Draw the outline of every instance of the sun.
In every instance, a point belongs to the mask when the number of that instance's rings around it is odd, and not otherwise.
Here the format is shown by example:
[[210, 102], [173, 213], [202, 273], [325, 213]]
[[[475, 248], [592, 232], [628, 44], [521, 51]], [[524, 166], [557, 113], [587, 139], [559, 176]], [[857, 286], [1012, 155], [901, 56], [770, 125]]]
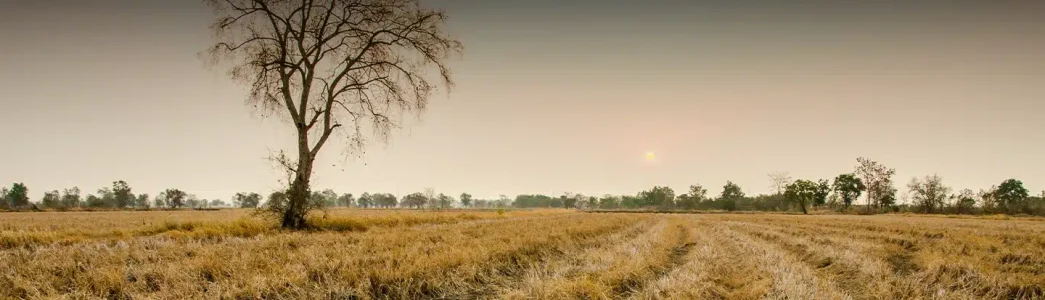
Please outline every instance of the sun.
[[651, 162], [655, 160], [655, 154], [652, 152], [647, 152], [645, 155], [645, 157], [646, 161], [650, 161]]

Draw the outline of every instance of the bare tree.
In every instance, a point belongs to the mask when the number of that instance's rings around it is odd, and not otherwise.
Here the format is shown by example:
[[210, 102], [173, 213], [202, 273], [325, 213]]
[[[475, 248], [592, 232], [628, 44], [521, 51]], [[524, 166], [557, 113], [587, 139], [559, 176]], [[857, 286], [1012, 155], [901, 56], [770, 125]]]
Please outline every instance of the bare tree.
[[910, 193], [916, 204], [922, 208], [925, 213], [934, 213], [937, 208], [942, 208], [951, 190], [950, 188], [944, 185], [940, 176], [934, 174], [920, 179], [916, 177], [912, 179], [908, 185]]
[[775, 172], [767, 174], [771, 180], [771, 189], [779, 195], [784, 193], [788, 185], [792, 184], [792, 179], [788, 172]]
[[282, 211], [282, 227], [301, 228], [305, 226], [314, 160], [331, 135], [345, 138], [350, 149], [360, 149], [366, 139], [362, 133], [363, 126], [369, 126], [380, 140], [386, 141], [390, 130], [398, 126], [398, 120], [404, 112], [420, 112], [425, 108], [430, 96], [441, 85], [449, 89], [453, 84], [447, 61], [462, 50], [462, 44], [443, 31], [446, 15], [442, 12], [421, 7], [417, 0], [206, 0], [218, 17], [212, 26], [217, 43], [204, 54], [212, 65], [226, 60], [234, 63], [229, 73], [232, 78], [251, 85], [248, 103], [266, 113], [290, 121], [297, 133], [297, 159], [292, 160], [281, 153], [276, 160], [293, 176], [288, 191], [288, 203]]
[[861, 157], [856, 159], [859, 164], [855, 169], [855, 174], [860, 177], [866, 188], [867, 202], [869, 208], [873, 206], [879, 208], [884, 204], [893, 204], [888, 202], [894, 201], [895, 188], [893, 188], [891, 178], [895, 173], [895, 169], [889, 168], [877, 162], [866, 158]]

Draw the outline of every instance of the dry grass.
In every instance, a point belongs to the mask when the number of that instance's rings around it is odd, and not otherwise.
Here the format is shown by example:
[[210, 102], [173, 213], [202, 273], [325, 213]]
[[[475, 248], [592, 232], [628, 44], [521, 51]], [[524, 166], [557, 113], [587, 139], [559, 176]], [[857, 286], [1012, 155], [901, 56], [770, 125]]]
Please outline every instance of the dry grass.
[[279, 230], [273, 222], [250, 217], [245, 210], [218, 211], [39, 213], [2, 213], [0, 222], [0, 298], [101, 298], [368, 299], [494, 298], [503, 299], [1045, 299], [1045, 221], [1017, 218], [956, 218], [897, 215], [879, 216], [816, 216], [741, 214], [587, 214], [561, 210], [496, 212], [482, 211], [431, 212], [390, 210], [334, 210], [314, 217], [315, 231], [287, 232]]

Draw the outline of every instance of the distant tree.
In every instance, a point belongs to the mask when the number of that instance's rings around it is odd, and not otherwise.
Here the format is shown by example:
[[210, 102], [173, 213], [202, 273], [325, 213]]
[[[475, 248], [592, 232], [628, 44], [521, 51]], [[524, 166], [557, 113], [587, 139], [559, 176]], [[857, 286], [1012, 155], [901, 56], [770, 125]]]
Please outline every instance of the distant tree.
[[641, 198], [637, 195], [621, 195], [620, 205], [621, 207], [630, 209], [639, 207], [643, 204]]
[[745, 197], [745, 195], [740, 187], [730, 181], [727, 181], [726, 185], [723, 186], [723, 190], [718, 199], [723, 203], [721, 205], [723, 209], [730, 211], [736, 210], [737, 202]]
[[585, 198], [584, 204], [584, 208], [587, 209], [593, 209], [598, 207], [599, 205], [599, 198], [594, 196], [589, 196]]
[[112, 191], [115, 204], [116, 208], [125, 208], [132, 205], [135, 199], [131, 189], [127, 183], [122, 180], [114, 181], [113, 184]]
[[818, 195], [820, 188], [817, 183], [807, 180], [799, 179], [786, 186], [784, 195], [790, 201], [798, 206], [804, 214], [808, 214], [807, 207], [808, 204], [813, 202]]
[[509, 197], [508, 199], [508, 196], [502, 194], [501, 196], [500, 194], [496, 204], [495, 203], [495, 207], [500, 208], [505, 208], [511, 206], [511, 201]]
[[153, 198], [153, 206], [157, 208], [165, 208], [169, 207], [169, 204], [163, 196], [165, 195], [161, 192], [157, 197]]
[[5, 198], [6, 198], [9, 207], [16, 209], [26, 208], [29, 204], [28, 189], [23, 183], [14, 183], [11, 188], [7, 193]]
[[639, 196], [646, 206], [655, 206], [663, 208], [670, 208], [674, 206], [675, 194], [673, 190], [669, 187], [663, 186], [654, 186], [652, 189], [641, 192]]
[[604, 209], [614, 209], [620, 207], [620, 197], [614, 195], [606, 194], [599, 199], [599, 208]]
[[424, 194], [426, 198], [426, 203], [428, 207], [433, 209], [438, 207], [439, 205], [437, 197], [437, 193], [436, 195], [434, 188], [429, 187], [424, 189]]
[[408, 195], [404, 196], [401, 202], [402, 206], [410, 208], [415, 208], [419, 209], [424, 208], [426, 204], [427, 198], [424, 194], [419, 192], [415, 192]]
[[339, 206], [346, 207], [351, 207], [355, 205], [355, 199], [354, 199], [352, 194], [351, 193], [347, 193], [340, 196], [337, 201]]
[[993, 186], [990, 188], [985, 190], [981, 188], [978, 194], [980, 200], [980, 204], [985, 212], [992, 212], [998, 209], [998, 202], [995, 198], [997, 189], [997, 186]]
[[0, 189], [0, 209], [10, 209], [10, 202], [8, 196], [10, 191], [8, 188], [4, 187]]
[[771, 181], [771, 190], [775, 191], [778, 194], [783, 194], [785, 191], [787, 186], [793, 181], [789, 173], [785, 172], [776, 172], [768, 174]]
[[454, 200], [453, 198], [449, 196], [442, 193], [440, 193], [437, 198], [438, 203], [439, 207], [444, 209], [452, 207]]
[[105, 200], [100, 197], [96, 196], [92, 194], [90, 194], [86, 196], [85, 200], [85, 204], [87, 207], [94, 208], [104, 207], [106, 205]]
[[852, 173], [838, 175], [834, 180], [833, 187], [834, 190], [840, 197], [845, 209], [848, 209], [853, 202], [857, 199], [866, 188], [862, 180]]
[[680, 209], [691, 210], [697, 207], [698, 203], [693, 197], [688, 194], [681, 194], [676, 197], [675, 206]]
[[573, 201], [572, 194], [567, 193], [556, 198], [543, 195], [531, 195], [537, 198], [535, 199], [537, 204], [533, 207], [549, 207], [562, 208], [566, 207], [567, 201]]
[[389, 208], [397, 206], [398, 202], [396, 196], [390, 193], [376, 193], [371, 195], [371, 204], [376, 207]]
[[274, 191], [269, 195], [265, 204], [265, 209], [277, 212], [282, 211], [282, 207], [287, 204], [287, 196], [285, 192], [281, 191]]
[[467, 193], [462, 193], [459, 198], [463, 207], [471, 207], [472, 205], [472, 195], [471, 195]]
[[45, 193], [41, 201], [41, 206], [47, 208], [57, 208], [61, 207], [61, 197], [58, 190], [53, 190]]
[[684, 194], [678, 196], [676, 200], [676, 206], [683, 209], [697, 209], [700, 205], [708, 200], [706, 195], [708, 191], [699, 184], [694, 185], [690, 185], [688, 193]]
[[191, 208], [198, 209], [198, 208], [202, 208], [202, 203], [205, 203], [206, 201], [202, 201], [194, 194], [188, 194], [185, 199], [185, 205]]
[[110, 188], [106, 187], [98, 190], [97, 191], [102, 202], [96, 207], [115, 207], [116, 205], [115, 195]]
[[977, 194], [970, 189], [963, 189], [956, 195], [952, 195], [951, 198], [954, 199], [954, 204], [956, 213], [960, 214], [967, 213], [971, 213], [975, 205]]
[[233, 196], [233, 205], [240, 208], [258, 208], [262, 200], [263, 196], [257, 193], [252, 192], [250, 193], [238, 193]]
[[367, 192], [365, 192], [359, 197], [358, 202], [359, 206], [365, 209], [370, 207], [374, 204], [373, 202], [372, 195]]
[[187, 204], [187, 198], [188, 196], [185, 192], [178, 189], [168, 189], [162, 193], [157, 197], [162, 198], [167, 207], [176, 209], [181, 207]]
[[908, 185], [911, 197], [924, 213], [934, 213], [938, 209], [942, 207], [951, 189], [943, 184], [940, 176], [933, 174], [925, 177], [921, 179], [917, 178], [913, 178]]
[[817, 181], [816, 187], [816, 191], [812, 203], [814, 206], [819, 207], [825, 205], [828, 197], [831, 191], [831, 187], [829, 181], [825, 179], [821, 179]]
[[323, 202], [325, 207], [332, 207], [337, 206], [337, 204], [338, 194], [334, 191], [331, 189], [324, 189], [320, 194], [322, 197]]
[[1024, 187], [1021, 181], [1014, 179], [1007, 179], [1000, 184], [994, 192], [993, 198], [997, 201], [998, 206], [1006, 213], [1013, 213], [1023, 206], [1024, 202], [1029, 195], [1029, 190]]
[[743, 198], [745, 195], [740, 187], [730, 181], [727, 181], [726, 185], [723, 186], [723, 190], [719, 198], [732, 199], [736, 199]]
[[708, 200], [707, 194], [707, 190], [699, 184], [693, 184], [695, 185], [690, 185], [688, 191], [688, 195], [698, 204]]
[[61, 201], [62, 203], [62, 207], [68, 208], [79, 207], [81, 203], [80, 189], [78, 187], [74, 187], [70, 189], [64, 189]]
[[868, 207], [881, 207], [895, 202], [895, 189], [892, 185], [891, 177], [895, 174], [895, 169], [888, 168], [878, 162], [865, 158], [861, 157], [856, 159], [859, 163], [855, 170], [855, 174], [859, 176], [864, 184], [868, 202]]
[[565, 195], [562, 195], [560, 198], [562, 203], [562, 207], [565, 208], [576, 208], [577, 204], [577, 198], [573, 196], [575, 195], [569, 194]]
[[[222, 200], [218, 199], [214, 199], [210, 201], [210, 207], [225, 207], [226, 205], [226, 203]], [[260, 194], [259, 197], [260, 199]]]
[[143, 209], [149, 209], [149, 198], [149, 194], [140, 194], [137, 196], [139, 197], [134, 199], [134, 206]]

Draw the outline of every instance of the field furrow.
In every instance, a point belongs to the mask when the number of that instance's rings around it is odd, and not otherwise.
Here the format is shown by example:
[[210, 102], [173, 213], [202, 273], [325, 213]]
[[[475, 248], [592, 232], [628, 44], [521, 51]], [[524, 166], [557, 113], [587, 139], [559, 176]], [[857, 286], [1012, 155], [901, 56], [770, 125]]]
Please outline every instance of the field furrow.
[[817, 216], [754, 214], [672, 214], [638, 213], [589, 214], [572, 211], [464, 211], [442, 212], [379, 210], [342, 210], [314, 216], [312, 231], [281, 231], [241, 212], [172, 212], [98, 213], [99, 227], [85, 226], [91, 213], [72, 213], [69, 220], [50, 221], [61, 214], [0, 214], [0, 267], [0, 299], [183, 299], [187, 298], [252, 299], [900, 299], [1045, 299], [1045, 237], [1039, 236], [1045, 223], [1034, 219], [990, 219], [901, 216]]

